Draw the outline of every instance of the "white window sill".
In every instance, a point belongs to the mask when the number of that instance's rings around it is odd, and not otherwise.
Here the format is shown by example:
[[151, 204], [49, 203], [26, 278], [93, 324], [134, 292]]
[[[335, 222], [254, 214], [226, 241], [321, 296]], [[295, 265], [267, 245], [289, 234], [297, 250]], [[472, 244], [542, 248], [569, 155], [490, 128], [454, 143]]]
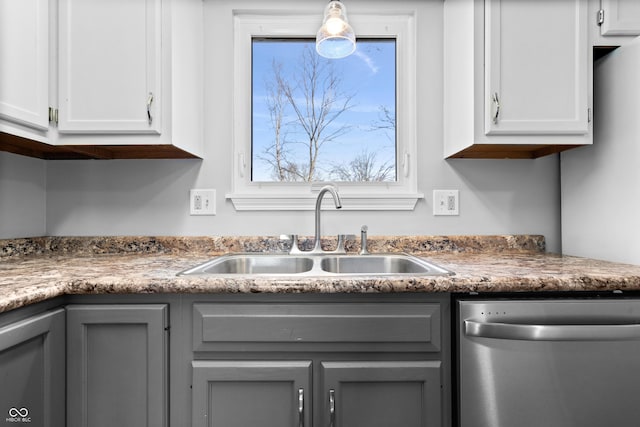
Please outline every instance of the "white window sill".
[[[226, 198], [231, 200], [236, 211], [288, 211], [315, 210], [316, 195], [312, 194], [305, 195], [295, 194], [290, 195], [284, 194], [245, 194], [231, 193], [226, 195]], [[391, 194], [382, 196], [367, 194], [340, 194], [343, 210], [368, 211], [409, 211], [414, 209], [418, 200], [425, 198], [423, 193], [409, 193], [405, 194]], [[323, 204], [333, 203], [329, 197], [323, 200]]]

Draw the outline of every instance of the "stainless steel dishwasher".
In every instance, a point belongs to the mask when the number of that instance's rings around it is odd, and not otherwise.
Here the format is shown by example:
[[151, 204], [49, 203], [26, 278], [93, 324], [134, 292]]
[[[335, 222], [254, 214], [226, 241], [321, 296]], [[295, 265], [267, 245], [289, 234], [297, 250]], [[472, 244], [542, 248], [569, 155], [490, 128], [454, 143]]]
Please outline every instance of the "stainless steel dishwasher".
[[459, 427], [607, 427], [640, 426], [640, 299], [557, 299], [551, 300], [458, 300], [457, 330], [457, 417]]

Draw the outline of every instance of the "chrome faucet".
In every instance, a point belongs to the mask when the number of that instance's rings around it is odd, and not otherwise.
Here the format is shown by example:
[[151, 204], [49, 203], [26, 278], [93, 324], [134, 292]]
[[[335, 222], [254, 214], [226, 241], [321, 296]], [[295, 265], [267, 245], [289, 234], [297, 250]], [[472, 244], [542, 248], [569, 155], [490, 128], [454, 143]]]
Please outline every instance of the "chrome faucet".
[[316, 201], [315, 212], [315, 227], [314, 246], [311, 252], [314, 253], [322, 253], [321, 242], [321, 215], [320, 215], [322, 200], [326, 192], [328, 192], [332, 195], [336, 209], [342, 209], [341, 201], [336, 188], [330, 184], [326, 186], [322, 187], [318, 194]]

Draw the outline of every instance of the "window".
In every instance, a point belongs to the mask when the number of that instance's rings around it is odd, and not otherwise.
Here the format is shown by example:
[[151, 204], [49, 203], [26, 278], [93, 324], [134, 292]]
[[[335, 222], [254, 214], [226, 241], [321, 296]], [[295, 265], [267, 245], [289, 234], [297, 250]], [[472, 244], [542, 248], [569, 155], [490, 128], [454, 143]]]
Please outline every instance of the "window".
[[[345, 210], [411, 210], [423, 195], [417, 192], [415, 122], [415, 37], [413, 13], [359, 15], [350, 9], [350, 20], [358, 36], [356, 54], [341, 60], [327, 60], [315, 54], [314, 37], [321, 20], [320, 13], [293, 16], [275, 11], [255, 12], [234, 11], [234, 128], [233, 191], [227, 195], [237, 210], [313, 210], [317, 190], [330, 181], [339, 188]], [[316, 88], [315, 99], [299, 87], [310, 80], [302, 76], [311, 70], [325, 82], [333, 77], [338, 84], [324, 83]], [[318, 107], [321, 98], [334, 104], [311, 123], [306, 108]]]
[[321, 58], [315, 51], [315, 39], [288, 39], [254, 38], [252, 44], [252, 135], [251, 182], [396, 182], [396, 80], [395, 39], [359, 39], [355, 54], [340, 60]]

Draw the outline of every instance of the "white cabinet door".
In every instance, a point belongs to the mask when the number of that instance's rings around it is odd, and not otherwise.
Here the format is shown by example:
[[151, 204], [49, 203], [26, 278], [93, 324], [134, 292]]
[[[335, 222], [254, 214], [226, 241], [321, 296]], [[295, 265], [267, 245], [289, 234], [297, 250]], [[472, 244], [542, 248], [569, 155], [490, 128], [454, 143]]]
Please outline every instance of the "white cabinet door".
[[444, 158], [535, 158], [592, 143], [590, 108], [592, 97], [592, 57], [587, 20], [589, 3], [581, 0], [446, 0], [444, 6]]
[[601, 27], [601, 35], [607, 36], [626, 35], [640, 35], [640, 0], [601, 0], [601, 8], [603, 13]]
[[485, 84], [485, 134], [584, 134], [588, 133], [588, 55], [587, 2], [582, 0], [545, 1], [487, 0], [485, 4], [485, 61], [486, 65]]
[[161, 29], [162, 15], [161, 0], [131, 0], [123, 1], [83, 0], [59, 0], [59, 132], [64, 133], [160, 133], [160, 109]]
[[0, 117], [41, 130], [46, 130], [48, 126], [48, 51], [49, 12], [47, 0], [1, 0], [0, 5]]

